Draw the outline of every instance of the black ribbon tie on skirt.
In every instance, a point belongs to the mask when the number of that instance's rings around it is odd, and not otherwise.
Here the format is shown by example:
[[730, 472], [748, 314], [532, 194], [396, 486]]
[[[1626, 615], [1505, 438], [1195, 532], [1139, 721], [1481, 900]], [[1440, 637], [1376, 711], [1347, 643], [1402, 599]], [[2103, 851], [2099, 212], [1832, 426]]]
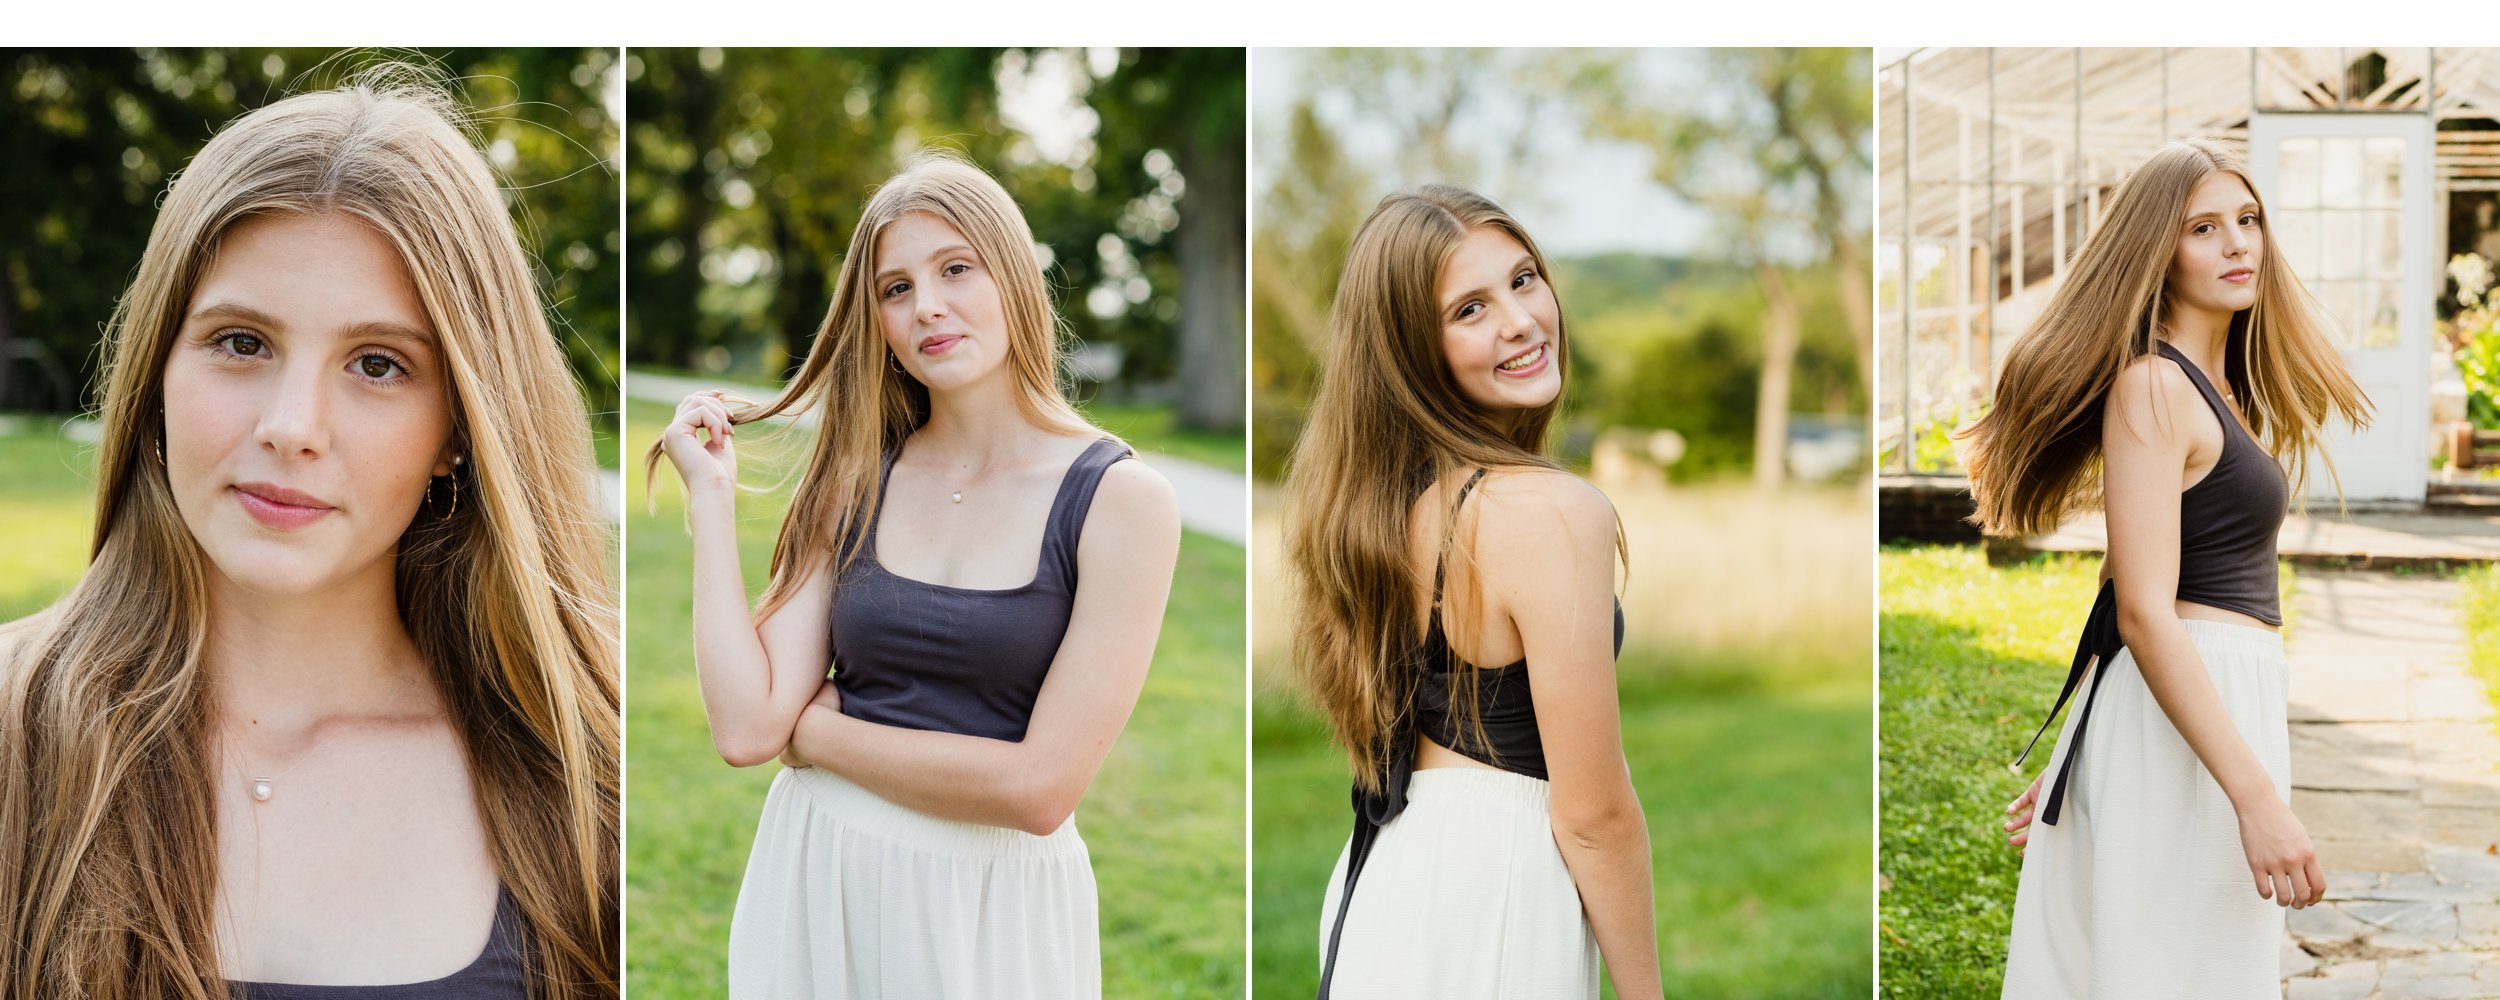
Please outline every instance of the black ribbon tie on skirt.
[[2092, 670], [2092, 683], [2077, 711], [2079, 715], [2067, 753], [2046, 798], [2039, 805], [2039, 821], [2046, 825], [2056, 825], [2070, 777], [2081, 751], [2097, 691], [2114, 657], [2125, 646], [2118, 627], [2115, 581], [2104, 581], [2085, 623], [2065, 684], [2050, 712], [2015, 764], [2019, 767], [2075, 693], [2084, 675], [2096, 660], [2102, 669]]

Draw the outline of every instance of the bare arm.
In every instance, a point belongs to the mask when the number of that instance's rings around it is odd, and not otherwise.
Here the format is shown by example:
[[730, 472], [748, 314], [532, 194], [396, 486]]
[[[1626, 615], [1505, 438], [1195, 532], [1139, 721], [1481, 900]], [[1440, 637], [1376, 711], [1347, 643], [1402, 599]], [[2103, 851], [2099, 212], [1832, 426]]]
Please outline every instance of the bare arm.
[[687, 509], [694, 550], [693, 610], [698, 681], [717, 752], [732, 766], [747, 767], [770, 760], [787, 744], [801, 713], [827, 673], [829, 640], [822, 625], [830, 609], [830, 565], [815, 565], [793, 598], [759, 624], [749, 608], [737, 543], [734, 504], [736, 484], [732, 430], [725, 407], [715, 395], [699, 394], [687, 397], [662, 435], [661, 446], [687, 485]]
[[1656, 940], [1650, 843], [1645, 819], [1623, 752], [1613, 641], [1615, 521], [1611, 506], [1596, 488], [1563, 473], [1509, 475], [1487, 485], [1477, 524], [1499, 526], [1497, 543], [1477, 546], [1476, 556], [1523, 641], [1550, 783], [1550, 817], [1556, 843], [1573, 877], [1617, 995], [1627, 998], [1662, 996]]
[[[2324, 896], [2324, 879], [2307, 835], [2246, 739], [2237, 730], [2175, 609], [2180, 559], [2180, 496], [2198, 444], [2194, 417], [2211, 412], [2186, 374], [2166, 359], [2145, 359], [2122, 373], [2105, 408], [2103, 435], [2110, 574], [2117, 589], [2120, 632], [2156, 702], [2230, 800], [2239, 818], [2243, 844], [2260, 895], [2286, 905], [2307, 905]], [[2203, 447], [2219, 450], [2221, 438], [2214, 435]]]
[[1072, 814], [1131, 713], [1146, 678], [1170, 589], [1180, 537], [1178, 506], [1168, 482], [1138, 461], [1112, 464], [1099, 486], [1078, 547], [1079, 584], [1067, 630], [1038, 695], [1025, 739], [1016, 742], [882, 725], [842, 715], [832, 694], [806, 707], [792, 741], [795, 753], [811, 765], [824, 767], [895, 803], [938, 817], [1014, 828], [1038, 835], [1054, 831]]

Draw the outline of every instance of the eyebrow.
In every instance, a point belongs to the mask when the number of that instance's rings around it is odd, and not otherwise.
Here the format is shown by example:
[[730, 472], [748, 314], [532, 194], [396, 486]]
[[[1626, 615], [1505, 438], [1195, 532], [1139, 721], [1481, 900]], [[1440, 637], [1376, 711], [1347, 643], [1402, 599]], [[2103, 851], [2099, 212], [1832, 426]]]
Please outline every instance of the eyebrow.
[[[371, 320], [352, 324], [341, 330], [345, 339], [387, 339], [403, 341], [431, 349], [436, 339], [425, 331], [387, 320]], [[190, 321], [225, 319], [237, 320], [275, 332], [284, 332], [285, 324], [270, 314], [237, 302], [222, 301], [197, 309], [189, 316]]]
[[[2183, 220], [2183, 225], [2211, 217], [2217, 217], [2223, 213], [2208, 211], [2194, 214]], [[2248, 201], [2242, 203], [2232, 214], [2255, 211], [2259, 208], [2255, 201]]]
[[[1471, 296], [1479, 295], [1489, 290], [1489, 286], [1481, 286], [1456, 293], [1444, 299], [1442, 309], [1448, 310]], [[1532, 254], [1523, 254], [1507, 269], [1506, 274], [1515, 275], [1522, 269], [1535, 263]]]
[[[956, 254], [968, 254], [978, 259], [978, 252], [967, 244], [953, 244], [938, 249], [930, 253], [925, 259], [933, 260]], [[902, 276], [905, 272], [901, 267], [884, 269], [876, 274], [874, 281], [881, 286], [891, 277]]]

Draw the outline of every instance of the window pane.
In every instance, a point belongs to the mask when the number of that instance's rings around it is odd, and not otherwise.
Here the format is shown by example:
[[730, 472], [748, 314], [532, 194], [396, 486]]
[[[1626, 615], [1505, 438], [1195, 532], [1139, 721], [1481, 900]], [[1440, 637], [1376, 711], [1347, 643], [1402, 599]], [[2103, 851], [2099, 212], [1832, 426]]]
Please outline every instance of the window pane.
[[2327, 211], [2319, 213], [2321, 221], [2319, 278], [2350, 279], [2360, 277], [2363, 252], [2361, 226], [2364, 213], [2356, 211]]
[[2320, 204], [2327, 207], [2342, 208], [2359, 207], [2361, 203], [2362, 169], [2362, 140], [2355, 138], [2329, 138], [2322, 140], [2322, 160], [2320, 176]]
[[2368, 242], [2364, 271], [2374, 277], [2395, 278], [2403, 273], [2402, 247], [2400, 240], [2402, 210], [2383, 209], [2365, 213], [2364, 222]]
[[2398, 137], [2376, 137], [2365, 140], [2365, 204], [2376, 207], [2391, 207], [2399, 205], [2405, 141]]
[[2374, 280], [2368, 283], [2363, 320], [2365, 324], [2361, 338], [2363, 348], [2392, 348], [2398, 345], [2397, 322], [2397, 290], [2400, 282], [2392, 280]]
[[2284, 210], [2272, 213], [2269, 218], [2273, 227], [2277, 251], [2283, 255], [2285, 263], [2297, 274], [2307, 277], [2323, 276], [2316, 270], [2320, 262], [2317, 250], [2317, 212], [2304, 210]]
[[2290, 138], [2282, 141], [2278, 148], [2278, 191], [2260, 193], [2274, 198], [2276, 204], [2285, 208], [2312, 208], [2318, 204], [2319, 176], [2319, 141], [2314, 138]]

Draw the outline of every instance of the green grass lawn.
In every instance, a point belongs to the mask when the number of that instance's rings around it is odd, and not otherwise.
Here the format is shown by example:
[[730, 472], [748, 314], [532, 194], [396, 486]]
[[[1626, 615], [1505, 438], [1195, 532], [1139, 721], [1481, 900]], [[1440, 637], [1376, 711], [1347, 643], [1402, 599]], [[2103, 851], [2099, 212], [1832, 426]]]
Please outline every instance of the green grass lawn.
[[[1818, 682], [1768, 681], [1744, 663], [1623, 663], [1621, 692], [1626, 750], [1650, 825], [1665, 995], [1680, 998], [1863, 998], [1871, 991], [1870, 742], [1864, 646]], [[1255, 979], [1258, 997], [1308, 997], [1315, 991], [1319, 963], [1318, 916], [1326, 880], [1351, 827], [1346, 766], [1316, 718], [1281, 695], [1261, 695], [1255, 710]]]
[[61, 433], [58, 415], [0, 416], [0, 622], [16, 620], [52, 604], [75, 583], [85, 568], [93, 528], [94, 458], [91, 446], [70, 440]]
[[[1105, 996], [1114, 998], [1239, 996], [1244, 987], [1241, 888], [1244, 882], [1242, 720], [1245, 555], [1240, 547], [1193, 533], [1186, 535], [1154, 664], [1137, 710], [1077, 814], [1098, 878]], [[659, 513], [645, 514], [639, 457], [672, 411], [665, 405], [629, 402], [625, 443], [628, 489], [628, 975], [637, 998], [714, 997], [722, 994], [729, 917], [773, 765], [741, 770], [723, 765], [712, 749], [694, 680], [689, 615], [690, 547], [681, 522], [678, 482], [664, 468], [654, 488]], [[750, 593], [759, 594], [785, 494], [742, 500], [740, 534]], [[746, 481], [765, 484], [781, 477], [765, 458], [800, 454], [794, 443], [741, 452]]]
[[[1881, 903], [1883, 980], [1887, 997], [1994, 996], [1999, 989], [2020, 857], [2002, 842], [2002, 809], [2030, 779], [2007, 769], [2048, 710], [2064, 680], [2075, 639], [2097, 590], [2097, 558], [2048, 557], [2009, 569], [1990, 569], [1978, 547], [1886, 548], [1880, 557], [1883, 768], [1880, 865], [1888, 884]], [[2051, 733], [2026, 767], [2031, 774], [2047, 762]]]
[[[1880, 906], [1884, 995], [1898, 997], [1994, 996], [1999, 990], [2021, 856], [2004, 844], [2003, 809], [2051, 757], [2057, 732], [2047, 733], [2020, 775], [2008, 768], [2042, 721], [2065, 680], [2078, 635], [2098, 589], [2098, 556], [2043, 556], [2009, 567], [1990, 567], [1976, 546], [1886, 547], [1879, 556], [1882, 762], [1881, 873], [1889, 881]], [[2289, 633], [2295, 572], [2285, 564], [2279, 571]]]
[[2468, 668], [2484, 681], [2484, 689], [2496, 707], [2500, 707], [2500, 565], [2487, 564], [2457, 574], [2464, 591], [2460, 599], [2460, 614], [2467, 634]]

